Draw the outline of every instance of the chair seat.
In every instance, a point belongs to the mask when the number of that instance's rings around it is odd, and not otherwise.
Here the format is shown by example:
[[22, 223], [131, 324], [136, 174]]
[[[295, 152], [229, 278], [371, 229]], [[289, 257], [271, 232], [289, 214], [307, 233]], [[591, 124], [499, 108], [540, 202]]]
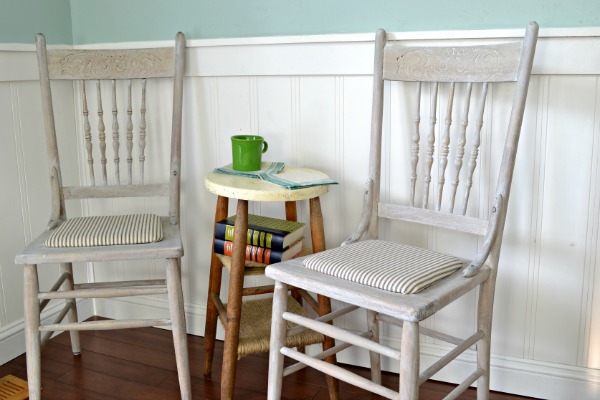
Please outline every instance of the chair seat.
[[44, 243], [47, 247], [85, 247], [119, 245], [139, 244], [159, 242], [163, 239], [162, 225], [159, 216], [152, 214], [133, 214], [129, 215], [77, 217], [67, 220], [51, 233]]
[[64, 223], [58, 227], [44, 232], [30, 243], [21, 253], [16, 255], [15, 264], [35, 264], [69, 262], [102, 261], [116, 261], [121, 260], [167, 258], [177, 258], [183, 256], [183, 247], [180, 234], [179, 225], [171, 225], [168, 217], [158, 217], [160, 221], [160, 230], [162, 230], [162, 240], [158, 242], [137, 244], [94, 246], [68, 247], [49, 247], [45, 245], [48, 240]]
[[358, 305], [403, 320], [415, 322], [422, 321], [459, 297], [476, 287], [487, 279], [490, 274], [490, 269], [484, 265], [477, 274], [470, 278], [466, 278], [460, 273], [461, 269], [442, 279], [416, 294], [406, 294], [396, 293], [325, 274], [305, 267], [304, 262], [309, 256], [270, 265], [265, 269], [265, 275], [269, 278], [351, 304]]
[[304, 265], [310, 269], [357, 283], [401, 294], [414, 294], [423, 290], [427, 287], [453, 273], [464, 266], [464, 262], [457, 258], [452, 256], [417, 247], [380, 240], [366, 240], [316, 254], [306, 259]]

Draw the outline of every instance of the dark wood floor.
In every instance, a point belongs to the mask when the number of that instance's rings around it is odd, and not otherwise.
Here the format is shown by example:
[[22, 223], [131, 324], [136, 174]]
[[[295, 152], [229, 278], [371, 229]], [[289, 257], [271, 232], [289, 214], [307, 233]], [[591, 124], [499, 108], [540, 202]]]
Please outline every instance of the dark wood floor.
[[[42, 370], [43, 398], [64, 400], [99, 399], [124, 399], [131, 400], [178, 399], [179, 391], [170, 331], [153, 328], [130, 330], [81, 332], [82, 356], [76, 357], [70, 353], [68, 332], [61, 334], [51, 340], [43, 351]], [[218, 344], [213, 373], [209, 378], [202, 374], [203, 337], [189, 336], [189, 345], [193, 399], [219, 399], [220, 366], [222, 354], [222, 343]], [[239, 362], [237, 383], [235, 392], [236, 398], [244, 400], [264, 400], [266, 396], [268, 362], [267, 353], [244, 358]], [[306, 369], [285, 379], [283, 394], [284, 399], [309, 400], [328, 400], [324, 376], [314, 370]], [[421, 388], [421, 400], [441, 400], [454, 386], [429, 380]], [[0, 377], [11, 374], [26, 380], [26, 364], [24, 355], [0, 366]], [[380, 398], [341, 382], [341, 398], [355, 400]], [[526, 398], [502, 393], [492, 393], [491, 400], [513, 400]], [[394, 388], [398, 379], [392, 374], [384, 374], [384, 382]], [[460, 398], [472, 400], [476, 397], [475, 391], [471, 389]], [[367, 370], [356, 368], [354, 369], [367, 376]]]

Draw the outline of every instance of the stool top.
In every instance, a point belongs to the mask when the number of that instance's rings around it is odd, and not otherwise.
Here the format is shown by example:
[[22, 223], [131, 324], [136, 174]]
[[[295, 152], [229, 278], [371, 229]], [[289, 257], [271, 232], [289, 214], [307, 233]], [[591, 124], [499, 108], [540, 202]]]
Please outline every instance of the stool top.
[[[320, 185], [297, 189], [288, 189], [275, 184], [258, 179], [212, 172], [206, 175], [204, 183], [207, 190], [217, 195], [232, 198], [253, 201], [292, 201], [303, 200], [317, 197], [329, 191], [329, 185]], [[329, 178], [326, 174], [312, 169], [288, 166], [285, 166], [284, 170], [306, 170], [318, 175], [325, 179]]]

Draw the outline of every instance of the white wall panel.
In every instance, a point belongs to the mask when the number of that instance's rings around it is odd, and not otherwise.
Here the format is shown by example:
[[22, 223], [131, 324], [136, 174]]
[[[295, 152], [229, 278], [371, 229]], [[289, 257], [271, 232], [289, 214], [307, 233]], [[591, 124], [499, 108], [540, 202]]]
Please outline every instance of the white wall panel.
[[589, 222], [588, 216], [594, 125], [596, 77], [553, 77], [550, 83], [548, 125], [546, 147], [544, 192], [541, 198], [543, 210], [541, 238], [540, 266], [538, 280], [538, 294], [536, 315], [534, 359], [571, 365], [576, 365], [581, 313], [573, 311], [581, 309], [587, 226]]
[[0, 169], [3, 173], [1, 180], [4, 188], [0, 193], [0, 219], [4, 228], [0, 234], [0, 240], [2, 251], [0, 255], [0, 269], [2, 285], [0, 287], [0, 319], [2, 326], [8, 326], [7, 313], [22, 315], [23, 311], [22, 303], [7, 308], [6, 300], [8, 295], [16, 295], [10, 291], [22, 285], [22, 277], [12, 275], [18, 269], [13, 267], [15, 257], [11, 254], [26, 243], [26, 227], [24, 223], [22, 208], [26, 201], [21, 192], [20, 175], [17, 162], [17, 139], [16, 135], [18, 122], [14, 118], [11, 105], [13, 98], [13, 83], [0, 83], [0, 120], [3, 124], [0, 135], [2, 142], [0, 149]]
[[[600, 268], [600, 188], [598, 184], [600, 161], [600, 93], [597, 37], [546, 37], [541, 40], [530, 89], [498, 276], [492, 344], [492, 388], [544, 398], [595, 398], [600, 387]], [[185, 85], [182, 188], [182, 228], [185, 251], [182, 265], [188, 327], [192, 334], [203, 334], [215, 198], [204, 189], [203, 176], [214, 168], [231, 162], [230, 136], [236, 134], [262, 134], [271, 146], [263, 159], [321, 169], [340, 182], [321, 198], [327, 243], [335, 247], [351, 233], [360, 215], [368, 155], [366, 151], [370, 135], [372, 46], [371, 38], [358, 35], [356, 40], [320, 39], [309, 43], [277, 41], [189, 42]], [[36, 69], [31, 51], [0, 52], [0, 65], [21, 65], [9, 73], [0, 73], [0, 126], [3, 141], [0, 150], [3, 190], [0, 199], [0, 238], [0, 360], [15, 353], [4, 348], [3, 338], [20, 327], [22, 316], [21, 295], [21, 269], [13, 265], [14, 254], [47, 223], [49, 200], [39, 86], [31, 72]], [[494, 189], [481, 184], [483, 177], [496, 174], [500, 158], [488, 156], [501, 144], [499, 123], [507, 112], [512, 95], [496, 87], [488, 100], [481, 151], [481, 170], [474, 183], [472, 212], [487, 214], [487, 203]], [[447, 232], [408, 225], [383, 225], [382, 236], [469, 256], [481, 243], [470, 237], [452, 238]], [[165, 314], [168, 304], [160, 297], [130, 301], [96, 301], [96, 312], [109, 317]], [[406, 93], [394, 86], [385, 101], [384, 142], [397, 150], [409, 144], [410, 130], [396, 123]], [[463, 336], [474, 323], [475, 292], [426, 323]], [[77, 266], [77, 275], [101, 280], [161, 276], [163, 266], [119, 265], [106, 267], [98, 264], [91, 275], [85, 265]], [[172, 89], [160, 82], [149, 83], [148, 129], [169, 129], [170, 115], [162, 111], [163, 99], [170, 99]], [[52, 89], [66, 100], [58, 106], [57, 121], [61, 134], [81, 134], [81, 118], [67, 110], [79, 102], [68, 85], [56, 85]], [[409, 167], [406, 159], [389, 151], [384, 154], [382, 198], [406, 196], [405, 190], [392, 187], [396, 173]], [[65, 175], [73, 181], [87, 180], [82, 149], [68, 148], [61, 151]], [[449, 369], [435, 377], [453, 382], [475, 358], [469, 352]], [[107, 210], [159, 210], [160, 202], [135, 203], [119, 200]], [[448, 348], [445, 344], [426, 339], [423, 348], [423, 365]], [[283, 204], [250, 204], [251, 212], [283, 217]], [[339, 321], [346, 327], [358, 329], [365, 325], [365, 313], [355, 312]], [[93, 203], [70, 205], [71, 216], [97, 210]], [[399, 329], [383, 327], [383, 340], [397, 346]], [[365, 365], [367, 356], [353, 351], [342, 356], [341, 360]], [[51, 266], [42, 273], [42, 285], [48, 285], [57, 268]], [[577, 63], [559, 54], [579, 48]], [[298, 218], [308, 222], [308, 206], [301, 204]], [[414, 42], [431, 37], [425, 34], [409, 36]], [[161, 168], [149, 166], [150, 178]], [[253, 278], [249, 283], [268, 282], [263, 278]], [[105, 124], [110, 127], [110, 114], [105, 112]], [[397, 370], [396, 364], [384, 363], [389, 369]], [[228, 213], [236, 213], [233, 200]]]

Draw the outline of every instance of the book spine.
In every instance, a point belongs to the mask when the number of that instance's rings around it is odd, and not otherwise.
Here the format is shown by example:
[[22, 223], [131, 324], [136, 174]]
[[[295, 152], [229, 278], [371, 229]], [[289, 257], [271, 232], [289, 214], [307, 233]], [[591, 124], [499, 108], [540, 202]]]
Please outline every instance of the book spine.
[[[247, 244], [249, 245], [258, 246], [277, 251], [282, 251], [283, 247], [284, 237], [279, 235], [257, 229], [248, 228], [247, 237]], [[215, 238], [228, 241], [232, 241], [233, 239], [234, 226], [223, 223], [217, 223], [215, 227]]]
[[[245, 259], [248, 261], [253, 261], [266, 264], [269, 264], [281, 261], [282, 256], [282, 252], [275, 251], [257, 246], [247, 245], [246, 250]], [[215, 239], [214, 244], [214, 249], [215, 253], [230, 256], [232, 256], [233, 250], [233, 242], [219, 239]]]

